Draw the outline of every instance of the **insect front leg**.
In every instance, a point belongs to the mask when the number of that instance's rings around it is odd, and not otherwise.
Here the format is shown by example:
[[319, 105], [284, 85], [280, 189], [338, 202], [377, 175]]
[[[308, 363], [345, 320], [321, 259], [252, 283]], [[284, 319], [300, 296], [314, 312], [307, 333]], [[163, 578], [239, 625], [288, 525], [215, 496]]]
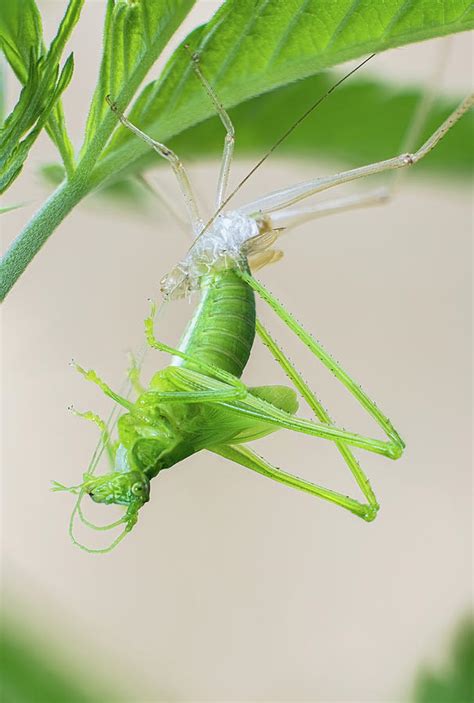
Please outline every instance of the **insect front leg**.
[[306, 480], [277, 468], [253, 451], [247, 445], [223, 445], [211, 448], [210, 451], [274, 480], [296, 489], [301, 490], [345, 508], [354, 514], [369, 522], [375, 519], [378, 507], [371, 502], [364, 504], [350, 497]]
[[111, 465], [112, 469], [115, 465], [116, 444], [112, 441], [106, 422], [92, 411], [79, 412], [72, 406], [68, 409], [75, 415], [90, 421], [94, 423], [98, 427], [101, 432], [101, 441], [107, 453], [110, 465]]

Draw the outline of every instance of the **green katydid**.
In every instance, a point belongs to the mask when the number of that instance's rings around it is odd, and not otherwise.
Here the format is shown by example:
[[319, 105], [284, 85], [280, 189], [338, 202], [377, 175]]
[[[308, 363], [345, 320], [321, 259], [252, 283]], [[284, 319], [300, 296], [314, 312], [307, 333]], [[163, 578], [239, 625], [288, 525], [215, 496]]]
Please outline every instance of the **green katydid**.
[[[118, 442], [113, 444], [105, 423], [92, 412], [82, 414], [97, 424], [114, 470], [99, 476], [87, 472], [81, 485], [69, 489], [57, 483], [56, 490], [69, 490], [79, 495], [69, 524], [73, 542], [87, 551], [104, 552], [114, 547], [135, 525], [140, 508], [149, 500], [151, 479], [203, 448], [284, 484], [312, 494], [340, 506], [369, 522], [376, 517], [379, 505], [366, 476], [352, 451], [355, 447], [398, 460], [406, 446], [387, 417], [349, 375], [252, 274], [253, 270], [279, 259], [282, 254], [273, 246], [282, 230], [326, 214], [386, 201], [389, 192], [380, 188], [367, 194], [336, 199], [308, 208], [291, 207], [307, 197], [337, 185], [377, 173], [403, 168], [422, 159], [474, 103], [474, 96], [470, 94], [417, 151], [273, 192], [235, 211], [228, 211], [226, 206], [233, 195], [277, 145], [272, 148], [227, 198], [226, 194], [235, 138], [232, 122], [201, 71], [196, 56], [191, 57], [197, 75], [213, 103], [227, 132], [218, 183], [215, 214], [205, 226], [201, 219], [191, 184], [180, 159], [166, 146], [152, 139], [128, 121], [109, 100], [121, 123], [168, 160], [178, 180], [195, 239], [185, 258], [161, 282], [165, 300], [183, 296], [194, 290], [200, 290], [200, 300], [177, 348], [159, 342], [154, 335], [154, 309], [145, 322], [146, 338], [150, 347], [173, 355], [170, 365], [155, 374], [146, 390], [140, 385], [136, 368], [132, 372], [132, 381], [139, 394], [134, 402], [113, 391], [94, 371], [75, 367], [126, 411], [118, 419]], [[256, 293], [348, 390], [384, 431], [387, 440], [376, 439], [338, 428], [306, 382], [256, 316]], [[285, 429], [333, 441], [362, 492], [365, 503], [275, 468], [246, 444], [279, 429]], [[278, 386], [249, 387], [240, 379], [250, 355], [256, 333], [284, 371], [294, 387]], [[105, 530], [125, 525], [118, 537], [106, 549], [89, 549], [77, 541], [72, 531], [76, 514], [87, 526]], [[112, 524], [98, 527], [84, 517], [80, 503], [87, 493], [97, 503], [126, 505], [124, 516]], [[306, 401], [317, 419], [309, 420], [297, 417], [297, 391]], [[278, 144], [320, 103], [320, 99], [283, 135]]]

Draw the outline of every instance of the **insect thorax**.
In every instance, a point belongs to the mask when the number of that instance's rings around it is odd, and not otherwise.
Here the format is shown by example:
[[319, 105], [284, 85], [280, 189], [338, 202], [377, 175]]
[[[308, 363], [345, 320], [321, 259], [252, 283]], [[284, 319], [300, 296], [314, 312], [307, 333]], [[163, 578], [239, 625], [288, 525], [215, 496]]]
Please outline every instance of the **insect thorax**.
[[274, 242], [276, 236], [272, 233], [268, 223], [264, 218], [257, 218], [249, 217], [237, 211], [231, 211], [220, 214], [208, 229], [200, 235], [185, 257], [161, 280], [161, 290], [166, 298], [180, 298], [200, 288], [200, 282], [203, 277], [214, 271], [218, 271], [226, 268], [240, 266], [249, 254], [264, 250]]

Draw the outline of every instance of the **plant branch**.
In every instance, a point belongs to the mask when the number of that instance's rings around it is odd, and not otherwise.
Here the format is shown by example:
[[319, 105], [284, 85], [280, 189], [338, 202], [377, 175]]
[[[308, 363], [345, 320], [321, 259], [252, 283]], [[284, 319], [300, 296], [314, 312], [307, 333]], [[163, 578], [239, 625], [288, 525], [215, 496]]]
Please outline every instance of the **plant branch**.
[[85, 180], [74, 179], [70, 181], [64, 181], [48, 199], [27, 224], [23, 230], [13, 242], [0, 263], [0, 301], [3, 301], [5, 297], [32, 260], [56, 228], [82, 198], [87, 191], [87, 184]]

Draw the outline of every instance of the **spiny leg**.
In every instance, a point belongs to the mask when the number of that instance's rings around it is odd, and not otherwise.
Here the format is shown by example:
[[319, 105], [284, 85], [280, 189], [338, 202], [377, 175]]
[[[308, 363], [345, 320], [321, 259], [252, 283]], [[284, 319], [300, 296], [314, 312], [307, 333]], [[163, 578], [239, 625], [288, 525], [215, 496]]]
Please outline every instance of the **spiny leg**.
[[[387, 427], [391, 428], [391, 442], [385, 442], [343, 430], [337, 427], [316, 423], [299, 418], [295, 418], [265, 402], [251, 396], [243, 383], [231, 374], [211, 365], [195, 359], [191, 356], [156, 340], [153, 333], [153, 324], [154, 308], [145, 322], [147, 340], [151, 346], [161, 351], [178, 356], [191, 363], [197, 368], [207, 372], [211, 376], [238, 389], [235, 398], [225, 404], [235, 412], [258, 418], [269, 424], [307, 434], [337, 441], [341, 441], [394, 459], [399, 457], [404, 445], [389, 422], [363, 392], [315, 342], [302, 328], [297, 334], [310, 340], [309, 348], [316, 346], [323, 357], [329, 359], [332, 365], [338, 372], [336, 375], [348, 379], [353, 387], [352, 391], [359, 399], [366, 400], [374, 416], [380, 416]], [[97, 375], [93, 370], [86, 371], [80, 367], [76, 367], [84, 376], [101, 387], [104, 393], [128, 409], [138, 411], [134, 405], [111, 390]], [[295, 321], [291, 324], [288, 318], [287, 323], [292, 330], [295, 325], [300, 329]], [[250, 276], [244, 275], [256, 285], [256, 281]], [[221, 389], [215, 389], [220, 393]]]
[[376, 517], [377, 511], [373, 505], [367, 505], [347, 496], [278, 469], [254, 452], [247, 445], [220, 445], [208, 450], [274, 480], [289, 486], [319, 497], [342, 507], [367, 521], [371, 521]]
[[198, 207], [187, 172], [179, 158], [172, 150], [161, 143], [153, 139], [135, 126], [120, 112], [116, 104], [115, 105], [107, 95], [106, 99], [111, 108], [116, 114], [122, 125], [131, 131], [145, 142], [170, 163], [176, 177], [186, 204], [191, 224], [196, 237], [204, 226], [199, 213]]
[[408, 153], [329, 176], [319, 178], [285, 189], [274, 192], [240, 208], [240, 212], [251, 215], [259, 212], [268, 213], [288, 207], [305, 198], [332, 187], [364, 177], [409, 166], [418, 162], [431, 151], [451, 128], [474, 104], [474, 93], [465, 98], [451, 115], [445, 121], [425, 142], [415, 153]]
[[275, 312], [280, 319], [293, 331], [310, 350], [333, 374], [349, 391], [367, 411], [384, 431], [390, 439], [389, 445], [392, 449], [395, 458], [401, 455], [405, 445], [388, 418], [380, 411], [376, 405], [352, 378], [296, 320], [273, 296], [264, 286], [250, 275], [243, 271], [239, 271], [239, 275], [244, 279]]
[[[199, 53], [192, 53], [191, 58], [193, 63], [193, 67], [196, 74], [212, 102], [223, 124], [226, 131], [223, 154], [219, 176], [216, 197], [216, 209], [220, 208], [224, 200], [229, 178], [231, 165], [235, 142], [235, 130], [228, 114], [218, 98], [214, 90], [203, 74], [199, 66]], [[186, 49], [191, 50], [187, 44]]]
[[[259, 320], [257, 320], [257, 332], [264, 345], [267, 347], [274, 358], [284, 371], [295, 387], [306, 401], [311, 409], [319, 420], [329, 425], [333, 424], [331, 418], [319, 400], [309, 387], [300, 374]], [[336, 446], [343, 457], [347, 465], [368, 502], [367, 510], [373, 511], [375, 517], [379, 507], [377, 500], [372, 490], [369, 482], [365, 474], [361, 468], [356, 458], [348, 446], [342, 442], [335, 441]]]
[[253, 396], [251, 392], [243, 399], [226, 402], [225, 407], [233, 412], [282, 429], [286, 429], [308, 435], [330, 440], [336, 442], [341, 442], [394, 459], [400, 458], [403, 447], [391, 441], [383, 441], [345, 430], [336, 426], [316, 422], [295, 416], [258, 397]]

